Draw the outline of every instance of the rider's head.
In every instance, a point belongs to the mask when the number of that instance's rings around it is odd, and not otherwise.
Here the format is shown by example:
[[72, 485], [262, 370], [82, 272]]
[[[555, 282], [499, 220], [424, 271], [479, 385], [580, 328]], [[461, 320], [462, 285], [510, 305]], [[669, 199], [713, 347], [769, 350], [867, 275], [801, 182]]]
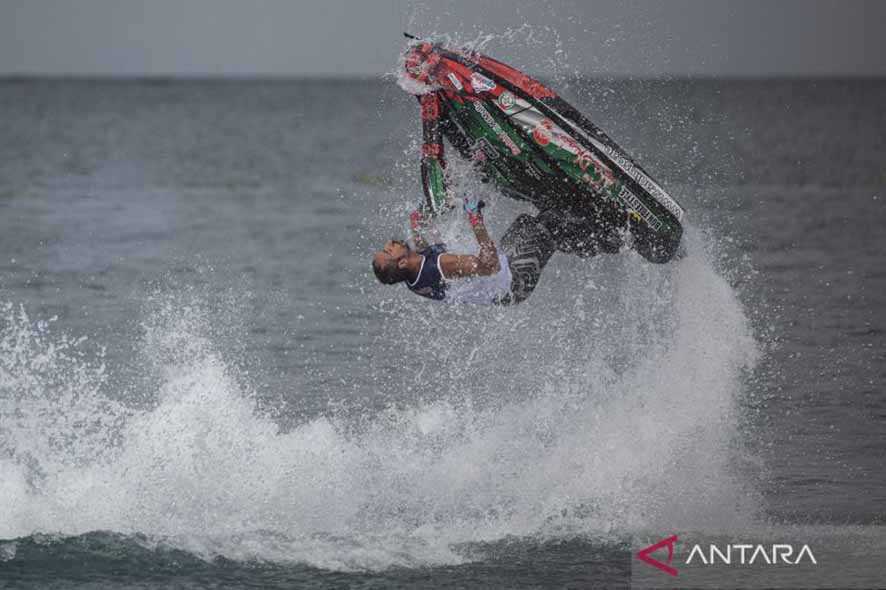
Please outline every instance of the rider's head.
[[392, 239], [386, 242], [382, 250], [376, 252], [373, 257], [372, 265], [374, 273], [380, 282], [384, 284], [393, 284], [401, 282], [410, 278], [408, 267], [408, 257], [410, 253], [410, 249], [406, 243], [401, 241]]
[[407, 75], [412, 78], [424, 84], [432, 83], [432, 79], [433, 72], [440, 60], [440, 56], [435, 52], [432, 44], [425, 42], [420, 42], [413, 45], [406, 51], [404, 61], [404, 67]]

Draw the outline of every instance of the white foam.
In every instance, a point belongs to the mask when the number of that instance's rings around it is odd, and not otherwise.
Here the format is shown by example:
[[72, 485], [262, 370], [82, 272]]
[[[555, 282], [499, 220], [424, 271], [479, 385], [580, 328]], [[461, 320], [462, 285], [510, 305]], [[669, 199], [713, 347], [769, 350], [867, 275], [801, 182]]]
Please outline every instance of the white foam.
[[[238, 373], [208, 335], [211, 316], [199, 302], [167, 295], [145, 320], [144, 354], [154, 365], [160, 386], [149, 409], [134, 409], [108, 399], [104, 363], [80, 353], [83, 343], [35, 326], [23, 312], [7, 305], [0, 344], [0, 471], [0, 538], [10, 539], [38, 532], [76, 534], [97, 530], [147, 534], [202, 555], [299, 561], [339, 569], [456, 563], [458, 543], [524, 535], [599, 534], [656, 527], [720, 527], [751, 517], [757, 504], [752, 487], [735, 473], [737, 406], [742, 371], [754, 364], [756, 348], [741, 308], [729, 286], [714, 272], [699, 244], [690, 242], [692, 255], [668, 267], [648, 265], [629, 253], [583, 264], [561, 257], [533, 300], [558, 297], [556, 306], [528, 305], [466, 318], [451, 310], [438, 327], [437, 344], [451, 354], [421, 374], [399, 375], [398, 387], [423, 387], [429, 400], [355, 418], [317, 417], [287, 432], [256, 412], [247, 376]], [[449, 389], [435, 395], [433, 387], [447, 373]], [[416, 334], [407, 347], [435, 347]]]

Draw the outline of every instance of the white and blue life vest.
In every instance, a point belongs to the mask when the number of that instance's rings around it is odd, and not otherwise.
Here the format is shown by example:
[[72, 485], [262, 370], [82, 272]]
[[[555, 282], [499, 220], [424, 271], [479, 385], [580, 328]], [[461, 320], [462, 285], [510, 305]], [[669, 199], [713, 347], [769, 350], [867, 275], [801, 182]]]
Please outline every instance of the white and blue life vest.
[[507, 258], [504, 254], [499, 253], [500, 271], [494, 275], [452, 279], [447, 279], [443, 274], [439, 261], [439, 256], [447, 251], [444, 244], [434, 244], [423, 249], [418, 252], [423, 258], [419, 272], [414, 281], [407, 281], [406, 285], [414, 293], [433, 300], [451, 303], [494, 304], [510, 293], [512, 277]]

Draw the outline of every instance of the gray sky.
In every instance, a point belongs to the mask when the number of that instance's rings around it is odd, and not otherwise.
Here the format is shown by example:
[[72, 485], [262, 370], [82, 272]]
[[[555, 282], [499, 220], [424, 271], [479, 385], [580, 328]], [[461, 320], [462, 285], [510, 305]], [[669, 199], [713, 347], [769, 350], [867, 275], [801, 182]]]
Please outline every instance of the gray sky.
[[[481, 34], [493, 35], [486, 48], [490, 54], [542, 75], [561, 67], [580, 72], [643, 76], [682, 75], [886, 75], [886, 2], [839, 0], [671, 0], [662, 2], [547, 0], [491, 1], [397, 0], [0, 0], [0, 74], [211, 75], [375, 75], [391, 70], [404, 43], [401, 33], [405, 28], [419, 34], [448, 33], [462, 40], [474, 40]], [[566, 58], [553, 58], [557, 49], [564, 50]]]

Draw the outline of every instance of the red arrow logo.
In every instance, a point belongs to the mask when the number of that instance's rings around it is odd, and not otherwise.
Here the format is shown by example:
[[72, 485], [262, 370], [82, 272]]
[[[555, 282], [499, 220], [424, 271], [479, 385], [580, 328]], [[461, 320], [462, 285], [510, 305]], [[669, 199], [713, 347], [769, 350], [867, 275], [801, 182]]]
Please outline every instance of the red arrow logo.
[[[646, 563], [661, 570], [670, 575], [676, 577], [678, 574], [678, 570], [670, 565], [673, 559], [674, 551], [674, 547], [678, 539], [677, 535], [673, 535], [654, 544], [648, 546], [638, 552], [637, 557]], [[650, 554], [666, 546], [668, 549], [667, 563], [664, 563], [654, 558]]]

